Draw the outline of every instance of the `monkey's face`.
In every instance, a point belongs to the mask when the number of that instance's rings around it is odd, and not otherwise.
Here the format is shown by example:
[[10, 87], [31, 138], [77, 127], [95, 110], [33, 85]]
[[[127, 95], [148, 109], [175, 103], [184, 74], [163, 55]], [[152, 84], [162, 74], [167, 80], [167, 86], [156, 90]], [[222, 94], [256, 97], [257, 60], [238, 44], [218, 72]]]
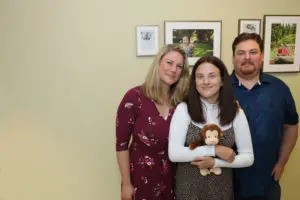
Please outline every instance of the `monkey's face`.
[[216, 130], [208, 130], [206, 131], [205, 144], [210, 145], [215, 145], [219, 143], [219, 132]]

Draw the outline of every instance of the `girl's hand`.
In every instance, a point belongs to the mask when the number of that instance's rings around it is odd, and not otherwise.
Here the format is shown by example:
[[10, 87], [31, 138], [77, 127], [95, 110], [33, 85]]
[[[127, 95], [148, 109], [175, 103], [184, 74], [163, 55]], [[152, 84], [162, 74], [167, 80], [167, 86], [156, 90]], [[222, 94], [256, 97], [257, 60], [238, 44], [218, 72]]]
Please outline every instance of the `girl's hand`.
[[220, 145], [216, 145], [215, 148], [215, 152], [216, 156], [217, 156], [221, 159], [230, 163], [233, 162], [234, 159], [236, 155], [234, 151], [231, 148]]
[[196, 166], [200, 169], [208, 169], [213, 168], [214, 164], [214, 158], [210, 157], [197, 157], [191, 164]]

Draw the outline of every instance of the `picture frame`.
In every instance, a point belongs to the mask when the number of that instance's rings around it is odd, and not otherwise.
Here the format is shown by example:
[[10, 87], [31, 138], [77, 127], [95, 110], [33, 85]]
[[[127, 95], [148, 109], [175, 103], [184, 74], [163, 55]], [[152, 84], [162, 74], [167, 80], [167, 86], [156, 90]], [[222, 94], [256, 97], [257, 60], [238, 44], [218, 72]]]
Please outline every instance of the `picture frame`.
[[143, 25], [141, 26], [136, 26], [136, 33], [137, 43], [136, 52], [136, 56], [152, 56], [156, 55], [159, 50], [159, 26], [157, 25]]
[[198, 59], [202, 56], [207, 55], [213, 55], [220, 58], [221, 56], [221, 43], [222, 25], [222, 21], [164, 21], [165, 35], [165, 44], [172, 44], [176, 43], [182, 46], [185, 50], [187, 54], [189, 62], [189, 65], [194, 65]]
[[264, 63], [263, 72], [300, 72], [300, 15], [264, 15]]
[[257, 33], [259, 36], [261, 32], [261, 20], [259, 19], [239, 19], [238, 22], [238, 34], [240, 34], [244, 32], [249, 33]]

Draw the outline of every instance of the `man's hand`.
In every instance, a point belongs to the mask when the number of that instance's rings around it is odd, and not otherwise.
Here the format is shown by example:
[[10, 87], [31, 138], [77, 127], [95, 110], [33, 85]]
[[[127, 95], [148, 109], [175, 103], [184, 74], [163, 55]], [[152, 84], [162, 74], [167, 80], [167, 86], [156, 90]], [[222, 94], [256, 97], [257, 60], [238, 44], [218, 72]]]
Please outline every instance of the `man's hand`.
[[275, 181], [279, 181], [281, 177], [284, 170], [284, 166], [281, 164], [277, 163], [273, 169], [271, 175], [273, 176]]

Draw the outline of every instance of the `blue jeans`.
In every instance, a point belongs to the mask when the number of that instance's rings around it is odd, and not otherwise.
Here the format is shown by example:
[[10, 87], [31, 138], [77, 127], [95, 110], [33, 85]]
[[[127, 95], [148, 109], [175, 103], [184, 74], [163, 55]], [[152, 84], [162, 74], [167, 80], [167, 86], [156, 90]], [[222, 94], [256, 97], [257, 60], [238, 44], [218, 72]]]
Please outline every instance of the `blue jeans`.
[[281, 194], [281, 188], [279, 184], [279, 183], [275, 184], [270, 188], [270, 189], [268, 193], [268, 196], [263, 197], [263, 196], [247, 197], [240, 197], [236, 196], [235, 199], [236, 200], [280, 200]]

